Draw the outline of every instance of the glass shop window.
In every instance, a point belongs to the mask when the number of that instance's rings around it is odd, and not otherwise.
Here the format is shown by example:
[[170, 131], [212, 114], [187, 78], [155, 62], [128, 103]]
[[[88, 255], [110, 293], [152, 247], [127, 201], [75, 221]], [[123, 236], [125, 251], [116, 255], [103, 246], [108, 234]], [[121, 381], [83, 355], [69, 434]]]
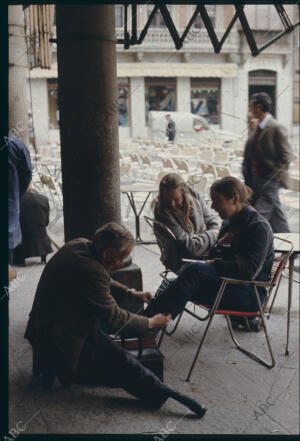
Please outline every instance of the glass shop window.
[[212, 83], [204, 82], [196, 82], [192, 80], [191, 85], [191, 113], [199, 115], [206, 118], [209, 124], [219, 124], [220, 97], [220, 81], [216, 80], [216, 81]]
[[175, 81], [151, 80], [146, 79], [145, 84], [145, 92], [146, 114], [146, 121], [148, 124], [148, 112], [152, 110], [161, 111], [176, 111], [176, 82]]

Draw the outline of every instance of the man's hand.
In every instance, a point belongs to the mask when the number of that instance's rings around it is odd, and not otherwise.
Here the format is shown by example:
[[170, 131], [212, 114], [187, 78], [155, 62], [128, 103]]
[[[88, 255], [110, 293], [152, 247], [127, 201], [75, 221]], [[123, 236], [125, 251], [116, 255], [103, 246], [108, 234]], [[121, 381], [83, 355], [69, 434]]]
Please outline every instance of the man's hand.
[[164, 315], [164, 314], [159, 313], [150, 318], [149, 319], [148, 327], [149, 329], [154, 328], [164, 328], [167, 326], [171, 319], [171, 314]]
[[143, 292], [132, 290], [130, 290], [130, 291], [132, 295], [137, 297], [144, 301], [145, 303], [149, 303], [150, 300], [154, 297], [151, 292]]
[[218, 243], [221, 244], [225, 243], [230, 244], [232, 244], [237, 238], [239, 233], [235, 231], [229, 231], [220, 239], [219, 239]]
[[205, 260], [204, 263], [212, 265], [214, 262], [214, 260]]

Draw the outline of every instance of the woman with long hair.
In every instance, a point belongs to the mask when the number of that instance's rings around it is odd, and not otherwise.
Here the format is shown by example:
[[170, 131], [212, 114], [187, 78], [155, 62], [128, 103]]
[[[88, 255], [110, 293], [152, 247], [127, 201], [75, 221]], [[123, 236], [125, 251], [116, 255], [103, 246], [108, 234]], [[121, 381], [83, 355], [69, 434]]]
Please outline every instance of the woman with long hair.
[[[153, 299], [146, 310], [146, 315], [151, 316], [154, 312], [171, 313], [173, 320], [183, 309], [187, 301], [195, 301], [209, 305], [213, 304], [221, 282], [220, 276], [230, 277], [242, 280], [251, 280], [268, 281], [274, 257], [273, 240], [273, 234], [270, 225], [266, 219], [247, 203], [250, 196], [248, 187], [234, 177], [225, 177], [213, 183], [210, 190], [212, 206], [224, 221], [221, 228], [216, 246], [211, 250], [209, 257], [206, 261], [186, 264], [176, 279], [171, 282], [166, 289], [161, 292], [159, 296]], [[228, 285], [225, 291], [219, 307], [225, 309], [247, 311], [257, 311], [257, 304], [253, 286]], [[266, 296], [266, 290], [263, 286], [258, 288], [262, 305]]]
[[[199, 194], [195, 192], [187, 186], [181, 176], [175, 173], [169, 173], [162, 178], [159, 185], [159, 193], [153, 204], [154, 214], [155, 220], [159, 221], [169, 228], [175, 236], [179, 247], [177, 257], [172, 253], [168, 252], [168, 243], [163, 247], [161, 259], [163, 264], [172, 271], [177, 272], [180, 266], [181, 258], [189, 258], [198, 259], [207, 254], [216, 241], [217, 236], [219, 232], [219, 224], [217, 218], [211, 211]], [[155, 227], [154, 228], [155, 235], [157, 234]]]

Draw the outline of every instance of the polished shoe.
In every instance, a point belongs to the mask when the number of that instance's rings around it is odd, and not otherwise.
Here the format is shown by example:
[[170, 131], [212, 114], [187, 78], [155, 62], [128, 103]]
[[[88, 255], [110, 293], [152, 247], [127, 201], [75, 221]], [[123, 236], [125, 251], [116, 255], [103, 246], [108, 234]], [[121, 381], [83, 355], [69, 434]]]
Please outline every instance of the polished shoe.
[[168, 394], [170, 398], [172, 398], [179, 402], [187, 407], [193, 412], [200, 418], [203, 417], [206, 412], [207, 409], [200, 404], [196, 402], [196, 401], [171, 389], [170, 389]]

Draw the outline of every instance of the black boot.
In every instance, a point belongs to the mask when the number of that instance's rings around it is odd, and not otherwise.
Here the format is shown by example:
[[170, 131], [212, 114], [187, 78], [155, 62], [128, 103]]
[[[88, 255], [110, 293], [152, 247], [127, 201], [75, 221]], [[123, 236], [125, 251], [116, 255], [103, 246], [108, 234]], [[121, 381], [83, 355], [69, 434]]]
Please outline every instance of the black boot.
[[167, 386], [165, 386], [167, 390], [167, 394], [169, 398], [172, 398], [177, 401], [186, 406], [200, 418], [203, 417], [206, 412], [207, 409], [197, 402], [189, 397], [182, 394], [172, 389]]
[[192, 399], [175, 391], [171, 391], [173, 392], [169, 396], [187, 407], [199, 417], [203, 417], [206, 412], [206, 408]]

